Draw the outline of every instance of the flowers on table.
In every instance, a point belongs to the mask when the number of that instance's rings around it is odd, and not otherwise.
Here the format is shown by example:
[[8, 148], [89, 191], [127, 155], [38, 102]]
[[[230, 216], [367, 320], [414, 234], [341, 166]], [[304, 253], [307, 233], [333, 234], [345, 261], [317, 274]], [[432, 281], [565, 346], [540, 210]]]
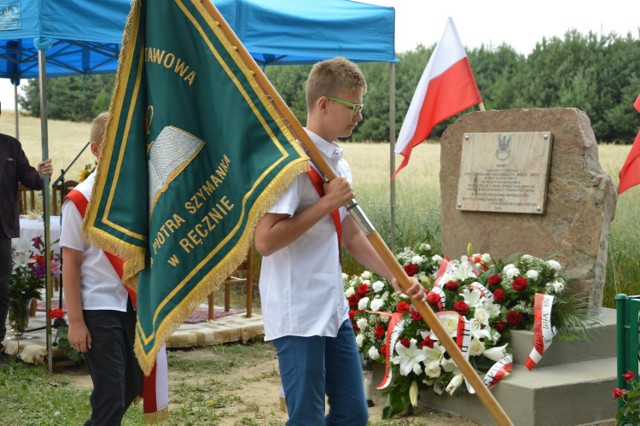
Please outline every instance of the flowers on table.
[[[575, 326], [581, 326], [584, 332], [588, 323], [586, 306], [565, 292], [566, 282], [559, 273], [561, 268], [557, 261], [540, 259], [530, 255], [522, 255], [506, 261], [494, 261], [488, 253], [465, 256], [452, 260], [436, 254], [429, 244], [422, 243], [412, 249], [405, 248], [395, 257], [408, 275], [416, 277], [424, 285], [428, 303], [445, 329], [461, 349], [463, 354], [488, 386], [496, 385], [511, 369], [509, 334], [511, 330], [533, 328], [536, 293], [545, 296], [554, 309], [548, 312], [554, 325], [565, 334], [576, 333]], [[357, 276], [345, 277], [345, 294], [349, 300], [350, 316], [361, 353], [370, 360], [387, 364], [384, 380], [378, 388], [384, 388], [388, 395], [387, 405], [383, 411], [383, 417], [387, 418], [414, 405], [417, 393], [415, 389], [418, 384], [429, 386], [438, 394], [454, 394], [473, 390], [466, 382], [460, 371], [418, 312], [413, 309], [409, 298], [395, 293], [392, 285], [368, 270]]]

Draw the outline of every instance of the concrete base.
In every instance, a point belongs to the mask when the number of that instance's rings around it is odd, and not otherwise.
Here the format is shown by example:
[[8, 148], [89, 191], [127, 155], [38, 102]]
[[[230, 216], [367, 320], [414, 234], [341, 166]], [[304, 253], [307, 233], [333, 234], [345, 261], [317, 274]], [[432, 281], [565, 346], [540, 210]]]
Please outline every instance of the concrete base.
[[[512, 374], [492, 389], [493, 395], [514, 424], [520, 426], [584, 425], [600, 423], [614, 419], [617, 408], [616, 403], [611, 395], [617, 384], [616, 376], [615, 309], [603, 309], [600, 315], [601, 325], [592, 329], [590, 333], [593, 340], [563, 341], [556, 338], [539, 363], [531, 372], [522, 365], [532, 348], [533, 338], [531, 332], [515, 332], [512, 338], [515, 362]], [[477, 396], [467, 394], [456, 397], [435, 395], [430, 388], [421, 392], [419, 403], [434, 409], [463, 416], [482, 424], [491, 425], [496, 423]]]

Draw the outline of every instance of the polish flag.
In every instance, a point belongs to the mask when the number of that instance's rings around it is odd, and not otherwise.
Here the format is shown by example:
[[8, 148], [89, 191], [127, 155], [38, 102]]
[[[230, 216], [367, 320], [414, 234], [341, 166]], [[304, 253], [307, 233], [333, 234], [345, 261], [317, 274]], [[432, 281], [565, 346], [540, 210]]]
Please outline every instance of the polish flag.
[[395, 149], [396, 153], [403, 155], [404, 159], [393, 175], [392, 179], [407, 165], [413, 148], [424, 141], [430, 134], [434, 126], [460, 112], [482, 102], [466, 53], [458, 35], [452, 18], [448, 18], [447, 24], [443, 35], [440, 41], [436, 46], [423, 73], [413, 97], [401, 129]]
[[[633, 144], [629, 154], [619, 174], [619, 178], [618, 193], [621, 194], [626, 190], [633, 186], [640, 184], [640, 132], [639, 132]], [[640, 113], [640, 95], [634, 103], [635, 109]]]

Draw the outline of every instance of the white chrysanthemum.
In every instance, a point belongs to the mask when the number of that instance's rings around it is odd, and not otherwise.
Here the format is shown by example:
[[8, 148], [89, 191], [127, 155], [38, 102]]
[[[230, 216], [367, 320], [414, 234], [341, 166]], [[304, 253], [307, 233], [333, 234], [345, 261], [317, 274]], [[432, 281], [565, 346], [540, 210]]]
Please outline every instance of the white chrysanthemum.
[[345, 290], [345, 295], [347, 298], [355, 294], [356, 291], [355, 290], [353, 287], [350, 287]]
[[464, 378], [462, 374], [457, 374], [459, 375], [454, 376], [450, 382], [447, 386], [445, 390], [447, 392], [451, 395], [460, 387], [464, 380]]
[[370, 306], [372, 311], [379, 311], [382, 307], [384, 304], [384, 300], [383, 300], [379, 298], [375, 298], [371, 303]]
[[411, 258], [411, 263], [412, 263], [418, 266], [422, 264], [424, 261], [423, 257], [419, 255], [416, 255]]
[[490, 317], [490, 315], [488, 311], [482, 307], [477, 307], [475, 310], [474, 314], [474, 318], [480, 322], [481, 324], [486, 325], [488, 324]]
[[429, 244], [425, 243], [421, 243], [419, 247], [421, 248], [419, 249], [423, 251], [427, 251], [431, 250], [431, 246]]
[[470, 356], [478, 356], [482, 354], [485, 350], [485, 345], [483, 341], [479, 339], [475, 338], [474, 337], [471, 341], [469, 351]]
[[390, 321], [390, 317], [385, 315], [384, 315], [380, 317], [380, 320], [381, 322], [386, 324], [387, 323]]
[[368, 308], [369, 298], [367, 297], [365, 297], [361, 299], [360, 300], [358, 303], [358, 309], [360, 310], [364, 310]]
[[368, 322], [366, 318], [359, 318], [356, 323], [358, 328], [363, 332], [364, 332], [368, 325]]
[[362, 279], [366, 280], [370, 280], [372, 276], [372, 273], [370, 271], [366, 270], [364, 271], [363, 271], [361, 275], [360, 275]]
[[385, 284], [381, 281], [377, 280], [379, 281], [375, 281], [372, 285], [373, 291], [377, 293], [384, 289], [385, 288]]
[[435, 255], [431, 257], [432, 261], [439, 263], [441, 263], [443, 259], [440, 255]]
[[483, 264], [488, 265], [491, 261], [491, 257], [489, 253], [485, 253], [481, 255], [481, 260]]
[[546, 262], [548, 266], [556, 271], [560, 271], [561, 270], [561, 266], [560, 263], [554, 260], [549, 260]]
[[361, 283], [362, 284], [366, 284], [368, 286], [372, 285], [371, 284], [370, 280], [364, 279], [363, 279]]
[[410, 345], [407, 349], [402, 343], [396, 343], [395, 350], [398, 355], [392, 358], [391, 360], [394, 364], [399, 365], [400, 374], [406, 376], [411, 372], [418, 375], [422, 372], [421, 362], [426, 359], [426, 351], [422, 348], [418, 348], [416, 339], [410, 339]]
[[507, 354], [506, 348], [507, 344], [505, 344], [505, 345], [497, 347], [493, 347], [485, 350], [483, 353], [484, 356], [490, 359], [495, 362], [496, 362], [500, 360], [506, 356]]
[[560, 281], [553, 281], [552, 283], [554, 291], [559, 294], [563, 292], [565, 288], [564, 283]]
[[342, 275], [342, 277], [343, 281], [347, 281], [349, 277], [348, 274], [347, 274], [343, 272]]
[[520, 275], [520, 271], [518, 268], [514, 267], [511, 268], [504, 271], [504, 272], [507, 277], [507, 278], [512, 279]]
[[356, 336], [356, 342], [358, 347], [361, 348], [363, 344], [365, 338], [364, 334], [360, 333], [359, 332]]
[[368, 357], [372, 360], [377, 360], [380, 358], [380, 354], [378, 350], [375, 346], [371, 346], [368, 352]]
[[539, 275], [538, 271], [534, 270], [528, 270], [525, 275], [525, 277], [531, 280], [537, 280]]
[[526, 254], [521, 257], [521, 259], [524, 261], [529, 262], [533, 260], [534, 258], [534, 257], [528, 254]]

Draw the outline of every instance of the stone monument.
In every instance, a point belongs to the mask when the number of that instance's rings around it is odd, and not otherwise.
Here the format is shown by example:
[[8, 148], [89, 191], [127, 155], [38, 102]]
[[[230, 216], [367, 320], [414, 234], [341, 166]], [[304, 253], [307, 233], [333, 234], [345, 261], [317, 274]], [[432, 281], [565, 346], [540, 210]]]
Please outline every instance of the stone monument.
[[569, 108], [521, 109], [475, 112], [463, 116], [445, 131], [441, 140], [441, 168], [440, 175], [442, 248], [444, 255], [457, 259], [466, 252], [466, 247], [471, 242], [475, 252], [487, 252], [498, 259], [525, 253], [543, 258], [552, 257], [559, 261], [568, 280], [568, 290], [588, 297], [591, 310], [599, 312], [602, 305], [608, 246], [609, 226], [615, 212], [616, 192], [611, 179], [599, 164], [597, 144], [587, 115], [580, 110]]

